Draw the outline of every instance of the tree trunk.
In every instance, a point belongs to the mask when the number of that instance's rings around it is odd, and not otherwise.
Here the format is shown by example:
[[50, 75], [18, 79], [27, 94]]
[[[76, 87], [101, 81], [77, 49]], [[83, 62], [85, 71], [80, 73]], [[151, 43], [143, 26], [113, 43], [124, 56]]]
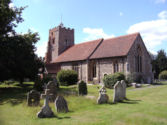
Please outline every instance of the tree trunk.
[[23, 78], [20, 78], [20, 85], [23, 86]]

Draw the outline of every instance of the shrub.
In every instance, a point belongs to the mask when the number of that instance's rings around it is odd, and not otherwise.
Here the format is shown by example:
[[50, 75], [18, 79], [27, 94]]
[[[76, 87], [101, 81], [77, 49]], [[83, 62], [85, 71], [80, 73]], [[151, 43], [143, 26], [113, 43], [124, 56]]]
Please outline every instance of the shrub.
[[105, 87], [109, 88], [113, 88], [113, 87], [117, 81], [125, 80], [125, 75], [123, 73], [119, 72], [116, 73], [107, 75], [105, 75], [103, 79], [103, 84], [104, 82]]
[[166, 80], [167, 80], [167, 70], [162, 71], [159, 75], [159, 79]]
[[47, 75], [43, 77], [45, 78], [41, 79], [40, 77], [36, 78], [34, 86], [34, 89], [38, 91], [43, 91], [44, 87], [44, 84], [46, 84], [50, 81], [53, 81], [53, 78], [51, 76]]
[[80, 95], [87, 95], [87, 86], [85, 82], [83, 81], [81, 81], [78, 85], [79, 96]]
[[141, 74], [133, 73], [132, 74], [128, 74], [126, 78], [126, 81], [129, 83], [134, 83], [132, 82], [140, 83], [142, 83], [140, 82], [144, 79], [143, 78]]
[[60, 85], [65, 86], [76, 84], [78, 80], [78, 75], [76, 71], [72, 70], [62, 70], [58, 72], [57, 77], [58, 82]]

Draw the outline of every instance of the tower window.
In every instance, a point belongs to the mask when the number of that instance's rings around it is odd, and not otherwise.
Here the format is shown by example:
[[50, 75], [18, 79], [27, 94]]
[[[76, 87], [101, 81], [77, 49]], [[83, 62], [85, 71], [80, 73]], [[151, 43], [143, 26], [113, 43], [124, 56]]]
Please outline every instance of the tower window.
[[66, 38], [65, 43], [66, 48], [68, 45], [68, 40]]

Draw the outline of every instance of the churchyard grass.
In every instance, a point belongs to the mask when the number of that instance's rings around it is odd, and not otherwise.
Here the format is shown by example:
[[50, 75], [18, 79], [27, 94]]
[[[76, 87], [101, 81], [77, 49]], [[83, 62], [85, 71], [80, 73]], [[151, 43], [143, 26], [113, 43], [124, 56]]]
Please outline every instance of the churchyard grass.
[[167, 124], [167, 82], [163, 85], [156, 85], [146, 86], [143, 88], [136, 88], [129, 87], [127, 90], [127, 98], [130, 100], [115, 104], [112, 103], [113, 95], [113, 89], [107, 89], [107, 93], [109, 96], [109, 104], [97, 105], [96, 101], [98, 97], [98, 85], [88, 85], [88, 96], [77, 96], [77, 85], [66, 87], [60, 87], [60, 94], [64, 96], [68, 103], [69, 108], [70, 112], [66, 113], [56, 113], [55, 106], [54, 108], [54, 103], [49, 103], [56, 116], [54, 118], [50, 118], [40, 119], [36, 117], [36, 114], [40, 109], [43, 104], [43, 99], [40, 103], [40, 106], [36, 107], [28, 107], [26, 103], [26, 98], [27, 92], [32, 89], [32, 83], [27, 83], [24, 88], [20, 87], [18, 83], [12, 84], [8, 86], [4, 84], [0, 85], [0, 125], [60, 125], [111, 125], [109, 124], [116, 125], [163, 125]]

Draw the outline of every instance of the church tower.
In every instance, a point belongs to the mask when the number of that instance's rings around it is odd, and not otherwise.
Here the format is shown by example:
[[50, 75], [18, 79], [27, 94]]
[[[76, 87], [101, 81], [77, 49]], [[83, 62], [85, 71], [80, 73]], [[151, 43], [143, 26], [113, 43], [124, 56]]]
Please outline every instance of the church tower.
[[74, 29], [70, 29], [70, 28], [63, 27], [63, 26], [62, 22], [60, 25], [54, 28], [49, 30], [49, 38], [48, 42], [47, 51], [45, 58], [46, 63], [53, 63], [56, 58], [67, 49], [72, 46], [74, 45]]

